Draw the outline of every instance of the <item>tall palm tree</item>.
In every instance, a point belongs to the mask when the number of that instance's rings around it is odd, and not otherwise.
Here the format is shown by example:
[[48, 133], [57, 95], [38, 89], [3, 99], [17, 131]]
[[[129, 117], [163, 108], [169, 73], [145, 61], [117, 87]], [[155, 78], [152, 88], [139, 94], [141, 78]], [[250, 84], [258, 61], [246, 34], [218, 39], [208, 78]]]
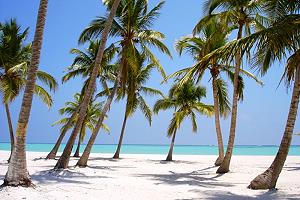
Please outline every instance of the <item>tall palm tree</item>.
[[[164, 35], [157, 31], [151, 30], [151, 26], [153, 25], [153, 21], [158, 17], [160, 10], [164, 3], [163, 1], [148, 12], [148, 1], [144, 0], [122, 0], [119, 8], [114, 19], [110, 33], [111, 36], [114, 36], [122, 38], [117, 43], [120, 47], [120, 51], [119, 72], [115, 81], [114, 88], [107, 99], [106, 103], [103, 110], [103, 116], [100, 117], [94, 132], [91, 137], [82, 155], [77, 164], [78, 166], [85, 167], [93, 145], [98, 134], [99, 129], [104, 119], [104, 115], [109, 109], [120, 81], [123, 90], [125, 90], [129, 69], [137, 71], [139, 64], [139, 55], [145, 55], [147, 60], [155, 64], [162, 74], [165, 75], [162, 67], [157, 59], [148, 47], [153, 46], [167, 55], [171, 56], [167, 47], [163, 44], [161, 40], [164, 39]], [[100, 17], [93, 21], [89, 27], [84, 30], [80, 37], [80, 42], [83, 42], [91, 38], [99, 36], [102, 32], [104, 25], [108, 19], [105, 17]], [[111, 1], [105, 1], [109, 9], [111, 9]]]
[[[88, 105], [90, 101], [95, 90], [96, 83], [96, 79], [99, 73], [101, 66], [103, 56], [108, 35], [110, 31], [111, 26], [113, 22], [113, 19], [118, 7], [121, 0], [114, 0], [111, 10], [103, 29], [102, 36], [100, 43], [99, 50], [98, 50], [95, 62], [88, 85], [85, 91], [84, 98], [80, 106], [79, 112], [79, 116], [77, 122], [75, 126], [60, 158], [56, 164], [54, 168], [57, 169], [64, 169], [68, 167], [68, 165], [73, 146], [76, 139], [81, 126], [85, 117]], [[106, 113], [108, 109], [104, 104], [103, 112], [100, 117], [101, 119], [102, 116], [103, 120]], [[97, 123], [98, 126], [96, 128], [100, 129], [102, 122], [101, 123]]]
[[[194, 29], [194, 34], [200, 31], [202, 26], [210, 22], [212, 18], [217, 18], [223, 21], [226, 25], [230, 25], [237, 26], [238, 30], [237, 35], [237, 39], [243, 38], [243, 29], [246, 34], [250, 34], [251, 26], [255, 21], [255, 17], [260, 9], [261, 1], [243, 0], [207, 0], [206, 3], [206, 9], [209, 15], [200, 20]], [[235, 55], [235, 67], [234, 76], [233, 93], [231, 115], [231, 120], [229, 138], [226, 153], [222, 163], [218, 169], [216, 173], [228, 173], [229, 169], [234, 143], [236, 127], [237, 111], [238, 95], [238, 82], [242, 60], [241, 54], [238, 50]], [[222, 11], [218, 13], [219, 9]]]
[[[81, 93], [83, 94], [90, 80], [90, 75], [92, 72], [100, 44], [99, 40], [94, 41], [90, 41], [89, 47], [84, 51], [73, 48], [70, 52], [76, 56], [73, 61], [72, 65], [67, 68], [67, 73], [63, 76], [62, 81], [64, 83], [71, 79], [75, 77], [80, 76], [86, 79], [83, 86]], [[110, 65], [110, 63], [116, 53], [117, 53], [118, 49], [113, 46], [115, 45], [111, 45], [105, 49], [100, 69], [99, 69], [97, 78], [98, 78], [101, 84], [103, 89], [108, 89], [107, 82], [109, 80], [113, 81], [115, 78], [116, 65]], [[45, 159], [55, 159], [58, 150], [61, 143], [67, 132], [71, 127], [71, 123], [75, 118], [75, 116], [79, 111], [80, 106], [77, 106], [77, 111], [73, 113], [71, 117], [73, 120], [67, 121], [70, 123], [65, 124], [64, 128], [62, 129], [60, 134], [54, 146]]]
[[45, 23], [48, 4], [48, 0], [40, 0], [40, 4], [38, 13], [35, 33], [32, 48], [32, 55], [30, 65], [27, 74], [27, 79], [22, 102], [16, 133], [16, 141], [15, 145], [9, 165], [7, 173], [4, 180], [4, 185], [23, 186], [27, 186], [27, 187], [31, 185], [31, 179], [27, 169], [26, 158], [25, 146], [26, 134], [32, 103], [36, 79], [36, 75], [38, 68], [43, 38], [44, 27]]
[[[79, 136], [78, 140], [78, 144], [75, 152], [74, 157], [79, 157], [80, 147], [81, 144], [84, 139], [86, 134], [86, 130], [88, 129], [92, 132], [97, 122], [98, 117], [101, 113], [102, 107], [102, 103], [97, 103], [95, 98], [90, 104], [88, 107], [87, 114], [85, 117], [82, 127], [81, 127]], [[82, 95], [78, 94], [77, 92], [74, 96], [74, 101], [66, 102], [64, 108], [59, 109], [59, 114], [63, 115], [67, 114], [72, 116], [75, 112], [76, 113], [78, 114], [77, 110], [82, 100]], [[53, 123], [53, 125], [62, 125], [61, 132], [62, 134], [64, 130], [65, 129], [71, 129], [75, 124], [78, 116], [72, 119], [69, 115], [69, 117], [65, 117]], [[108, 132], [109, 132], [109, 127], [103, 124], [103, 128]], [[70, 127], [66, 127], [66, 126], [70, 120], [72, 125]]]
[[[24, 31], [20, 33], [21, 27], [17, 23], [15, 19], [13, 19], [3, 24], [0, 23], [0, 32], [1, 30], [0, 39], [0, 71], [1, 69], [0, 78], [0, 93], [2, 93], [3, 99], [3, 104], [4, 102], [7, 117], [10, 135], [11, 145], [11, 154], [14, 146], [14, 136], [11, 116], [10, 114], [9, 105], [20, 93], [24, 89], [26, 82], [26, 78], [31, 56], [31, 44], [25, 45], [23, 44], [27, 36], [28, 32], [28, 28]], [[44, 84], [49, 87], [49, 89], [54, 91], [57, 87], [57, 83], [55, 79], [49, 74], [45, 72], [38, 70], [37, 73], [37, 79]], [[41, 99], [48, 107], [52, 107], [52, 99], [49, 93], [41, 86], [36, 84], [34, 90], [34, 94], [38, 95]]]
[[[197, 81], [199, 81], [206, 70], [210, 71], [212, 78], [212, 82], [214, 105], [215, 125], [218, 145], [219, 155], [216, 161], [215, 160], [215, 165], [218, 166], [222, 163], [224, 156], [224, 149], [221, 129], [220, 122], [220, 115], [226, 118], [230, 110], [230, 105], [228, 97], [228, 93], [227, 84], [220, 76], [220, 72], [226, 72], [230, 71], [226, 66], [218, 64], [216, 59], [212, 59], [212, 62], [207, 63], [204, 65], [196, 65], [190, 68], [183, 70], [178, 73], [184, 72], [188, 75], [197, 76]], [[232, 31], [230, 29], [226, 30], [222, 25], [215, 20], [215, 22], [207, 25], [201, 31], [199, 37], [191, 36], [185, 37], [178, 41], [175, 45], [176, 49], [180, 55], [185, 51], [190, 54], [197, 63], [200, 59], [204, 56], [214, 50], [224, 45], [227, 41], [228, 31]]]
[[168, 136], [172, 138], [168, 155], [165, 161], [172, 161], [172, 157], [174, 144], [177, 131], [180, 128], [181, 122], [189, 116], [192, 122], [193, 132], [197, 132], [196, 112], [203, 115], [210, 116], [213, 114], [213, 109], [214, 109], [212, 105], [207, 105], [201, 102], [201, 98], [206, 97], [206, 89], [200, 86], [196, 87], [190, 82], [187, 82], [180, 86], [179, 85], [175, 85], [170, 89], [169, 93], [168, 98], [160, 99], [155, 103], [153, 111], [157, 114], [160, 110], [175, 109], [174, 113], [168, 128]]
[[[124, 135], [125, 131], [126, 124], [128, 117], [132, 116], [138, 108], [141, 110], [147, 120], [148, 120], [150, 127], [152, 122], [152, 112], [144, 99], [143, 95], [159, 95], [164, 96], [160, 91], [153, 88], [148, 87], [144, 86], [147, 81], [150, 77], [151, 70], [156, 66], [152, 64], [148, 64], [147, 66], [143, 66], [144, 59], [143, 57], [141, 61], [140, 68], [136, 71], [130, 70], [127, 82], [126, 91], [127, 97], [125, 113], [119, 140], [117, 148], [115, 153], [113, 157], [114, 159], [118, 159], [120, 155], [121, 148]], [[120, 90], [120, 94], [117, 96], [122, 97], [122, 92], [123, 90]]]
[[[230, 111], [230, 105], [228, 95], [227, 82], [222, 78], [221, 74], [226, 74], [231, 82], [233, 83], [234, 71], [233, 73], [234, 67], [222, 63], [219, 56], [213, 56], [205, 62], [201, 62], [202, 58], [226, 44], [228, 35], [232, 30], [232, 28], [227, 28], [216, 19], [213, 19], [210, 23], [202, 27], [202, 28], [197, 36], [188, 36], [183, 38], [176, 42], [175, 46], [180, 55], [185, 52], [191, 55], [196, 62], [192, 67], [189, 67], [179, 71], [178, 71], [168, 77], [179, 76], [180, 82], [184, 82], [192, 80], [199, 82], [206, 71], [209, 71], [212, 81], [212, 86], [214, 103], [215, 125], [219, 151], [219, 155], [215, 163], [216, 167], [222, 163], [224, 156], [224, 149], [222, 136], [220, 122], [220, 115], [225, 118]], [[239, 100], [243, 100], [243, 85], [244, 85], [242, 76], [240, 76], [239, 81], [238, 92]], [[246, 75], [254, 79], [258, 82], [261, 83], [255, 76], [245, 70], [241, 69], [241, 74]]]
[[296, 120], [299, 103], [300, 91], [300, 43], [299, 34], [300, 27], [299, 23], [300, 17], [299, 13], [300, 7], [300, 3], [297, 1], [277, 0], [279, 1], [270, 0], [266, 0], [266, 11], [270, 20], [261, 19], [261, 25], [257, 32], [246, 38], [242, 41], [237, 46], [243, 45], [246, 49], [252, 47], [254, 43], [258, 44], [254, 58], [256, 62], [254, 62], [259, 69], [262, 75], [266, 74], [269, 68], [274, 61], [275, 60], [281, 60], [285, 58], [288, 52], [290, 55], [286, 63], [285, 71], [282, 77], [289, 87], [293, 81], [294, 83], [290, 106], [284, 133], [276, 156], [270, 167], [264, 172], [251, 181], [249, 188], [254, 189], [271, 189], [275, 188], [279, 176], [281, 172], [288, 154], [293, 135], [295, 122]]
[[[249, 188], [254, 189], [274, 189], [287, 157], [291, 142], [298, 108], [300, 91], [299, 66], [300, 56], [299, 43], [300, 45], [299, 34], [300, 27], [299, 23], [300, 19], [299, 11], [300, 5], [298, 1], [278, 0], [265, 0], [265, 11], [268, 15], [268, 17], [260, 17], [257, 21], [259, 25], [257, 31], [249, 36], [236, 41], [231, 42], [224, 47], [217, 50], [213, 54], [227, 57], [239, 51], [243, 54], [248, 51], [253, 50], [251, 47], [256, 47], [254, 50], [256, 52], [253, 59], [254, 67], [257, 67], [261, 74], [261, 75], [265, 75], [275, 59], [281, 61], [289, 54], [291, 54], [287, 61], [284, 74], [282, 78], [285, 79], [289, 87], [294, 80], [293, 92], [286, 125], [279, 149], [275, 158], [270, 167], [266, 171], [259, 175], [250, 183]], [[205, 60], [209, 58], [210, 54]]]

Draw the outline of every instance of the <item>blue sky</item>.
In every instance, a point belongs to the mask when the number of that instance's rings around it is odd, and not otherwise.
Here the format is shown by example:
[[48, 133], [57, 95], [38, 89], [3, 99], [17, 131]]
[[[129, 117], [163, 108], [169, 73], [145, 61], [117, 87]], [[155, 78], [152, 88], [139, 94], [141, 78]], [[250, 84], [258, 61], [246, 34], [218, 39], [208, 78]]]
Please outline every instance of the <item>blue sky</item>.
[[[279, 145], [284, 129], [290, 102], [291, 92], [282, 85], [278, 88], [277, 87], [283, 71], [284, 63], [276, 63], [263, 79], [265, 85], [261, 87], [251, 80], [246, 80], [245, 97], [243, 102], [239, 104], [236, 137], [236, 144], [241, 145], [249, 144], [264, 145]], [[40, 69], [49, 72], [60, 82], [64, 69], [72, 63], [73, 56], [68, 52], [72, 48], [78, 48], [77, 40], [80, 33], [95, 16], [105, 15], [105, 9], [99, 0], [60, 0], [58, 1], [49, 1], [49, 5], [41, 59]], [[179, 0], [167, 0], [161, 12], [160, 18], [156, 22], [153, 28], [160, 31], [166, 35], [165, 43], [174, 55], [172, 60], [166, 56], [156, 52], [157, 56], [168, 74], [192, 64], [192, 59], [186, 55], [179, 57], [174, 48], [174, 42], [181, 37], [189, 34], [197, 21], [202, 15], [202, 1], [194, 0], [185, 1]], [[73, 93], [80, 91], [83, 80], [79, 78], [59, 86], [58, 91], [53, 95], [54, 105], [50, 110], [35, 97], [28, 129], [27, 143], [54, 143], [59, 133], [59, 127], [52, 127], [51, 124], [59, 118], [57, 110], [64, 106], [65, 102], [73, 99]], [[168, 112], [160, 112], [158, 116], [153, 116], [153, 124], [151, 128], [139, 110], [133, 117], [128, 120], [124, 142], [130, 144], [168, 144], [170, 139], [166, 137], [166, 132], [172, 113]], [[0, 21], [2, 22], [11, 18], [16, 18], [18, 22], [23, 28], [30, 27], [30, 32], [28, 41], [32, 40], [34, 31], [38, 6], [38, 1], [5, 0], [0, 2]], [[198, 116], [198, 134], [192, 133], [189, 121], [184, 122], [178, 132], [176, 144], [204, 145], [217, 145], [213, 118]], [[96, 143], [105, 144], [117, 143], [124, 113], [124, 102], [113, 104], [108, 118], [105, 123], [109, 125], [111, 131], [110, 136], [101, 130]], [[0, 142], [8, 142], [9, 138], [4, 107], [0, 105]], [[158, 88], [167, 93], [171, 83], [161, 85], [161, 77], [155, 72], [149, 82], [149, 86]], [[14, 127], [19, 113], [21, 97], [10, 105]], [[204, 102], [212, 104], [211, 83], [208, 76], [200, 83], [207, 87], [207, 97]], [[222, 120], [223, 137], [226, 145], [228, 136], [230, 119]], [[300, 137], [295, 136], [292, 144], [300, 144]], [[155, 97], [147, 98], [149, 105], [154, 105]], [[299, 119], [295, 126], [295, 132], [300, 132]], [[150, 0], [151, 8], [160, 1]], [[243, 68], [248, 69], [246, 63]]]

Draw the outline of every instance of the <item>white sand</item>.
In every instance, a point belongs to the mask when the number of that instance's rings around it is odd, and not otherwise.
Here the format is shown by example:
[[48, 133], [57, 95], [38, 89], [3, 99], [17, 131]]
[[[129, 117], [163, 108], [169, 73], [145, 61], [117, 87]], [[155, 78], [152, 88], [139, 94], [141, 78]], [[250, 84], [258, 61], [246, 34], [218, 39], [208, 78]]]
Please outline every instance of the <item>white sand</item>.
[[[111, 154], [92, 154], [87, 168], [72, 168], [59, 172], [55, 172], [51, 171], [56, 162], [55, 160], [48, 160], [40, 159], [46, 156], [46, 153], [39, 153], [29, 152], [27, 155], [29, 171], [36, 186], [35, 188], [19, 188], [7, 187], [0, 190], [0, 200], [25, 199], [35, 200], [52, 199], [86, 199], [90, 200], [95, 199], [116, 199], [139, 200], [145, 199], [154, 200], [183, 199], [187, 200], [200, 199], [300, 199], [300, 156], [289, 156], [276, 186], [280, 190], [274, 191], [255, 191], [247, 189], [247, 186], [254, 177], [265, 170], [273, 160], [273, 156], [233, 156], [231, 167], [231, 172], [224, 175], [217, 175], [215, 172], [217, 168], [212, 165], [217, 156], [208, 156], [174, 155], [175, 162], [167, 163], [161, 160], [165, 158], [165, 155], [132, 155], [134, 154], [120, 155], [124, 158], [118, 161], [110, 159]], [[6, 160], [9, 154], [5, 151], [0, 151], [0, 178], [2, 181], [7, 170]], [[70, 166], [74, 165], [77, 159], [71, 159]]]

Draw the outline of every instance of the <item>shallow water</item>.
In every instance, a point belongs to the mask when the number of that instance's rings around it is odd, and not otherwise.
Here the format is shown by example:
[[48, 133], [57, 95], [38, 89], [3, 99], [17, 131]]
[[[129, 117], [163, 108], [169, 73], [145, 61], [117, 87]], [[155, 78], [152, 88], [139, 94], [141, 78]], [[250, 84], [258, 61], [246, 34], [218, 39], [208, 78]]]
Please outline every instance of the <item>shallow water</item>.
[[[121, 153], [132, 154], [168, 154], [169, 145], [140, 145], [134, 144], [126, 145], [126, 144], [122, 146]], [[175, 145], [174, 150], [174, 154], [183, 155], [218, 155], [218, 150], [217, 146], [213, 146], [203, 145], [199, 146], [195, 145]], [[266, 146], [244, 145], [238, 145], [240, 146], [235, 146], [234, 151], [234, 155], [276, 155], [278, 148], [278, 146]], [[27, 151], [42, 152], [49, 152], [55, 144], [27, 144]], [[92, 150], [93, 153], [114, 153], [117, 145], [95, 144]], [[300, 146], [291, 146], [289, 153], [289, 155], [300, 155]], [[10, 143], [0, 143], [0, 150], [10, 150]], [[85, 145], [81, 145], [81, 151], [84, 151]], [[59, 151], [62, 151], [64, 147], [64, 144], [60, 147]]]

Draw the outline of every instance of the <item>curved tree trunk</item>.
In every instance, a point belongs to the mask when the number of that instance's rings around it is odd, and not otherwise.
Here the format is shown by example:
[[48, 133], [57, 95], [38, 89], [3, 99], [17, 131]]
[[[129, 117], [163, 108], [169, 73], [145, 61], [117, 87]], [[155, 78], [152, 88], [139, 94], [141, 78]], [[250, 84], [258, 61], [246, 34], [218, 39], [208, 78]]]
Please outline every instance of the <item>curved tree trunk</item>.
[[78, 140], [78, 142], [76, 150], [74, 154], [74, 157], [79, 157], [80, 150], [81, 140], [83, 136], [84, 132], [83, 134], [84, 128], [82, 125], [80, 133]]
[[27, 74], [27, 79], [24, 93], [20, 112], [16, 132], [16, 142], [9, 165], [7, 173], [5, 177], [3, 185], [18, 186], [27, 186], [27, 187], [31, 185], [31, 179], [29, 174], [27, 170], [26, 155], [26, 136], [27, 128], [31, 110], [35, 84], [36, 80], [36, 74], [40, 61], [40, 57], [45, 23], [48, 4], [48, 0], [40, 0], [35, 33], [33, 42], [32, 47], [32, 56], [29, 68]]
[[14, 147], [15, 142], [14, 140], [14, 136], [12, 122], [10, 113], [9, 106], [6, 102], [5, 105], [5, 109], [7, 117], [7, 118], [9, 129], [11, 150], [10, 156], [8, 160], [9, 163], [10, 161]]
[[95, 89], [97, 76], [101, 67], [101, 63], [106, 43], [109, 32], [117, 9], [120, 2], [120, 0], [114, 0], [113, 6], [112, 7], [107, 21], [104, 28], [102, 35], [101, 41], [94, 66], [93, 69], [88, 86], [85, 92], [84, 98], [81, 104], [77, 123], [76, 124], [68, 141], [60, 158], [56, 164], [54, 168], [57, 169], [64, 169], [68, 167], [68, 165], [73, 146], [81, 126], [86, 115], [88, 105], [91, 100], [93, 94]]
[[117, 149], [113, 157], [115, 159], [119, 159], [120, 152], [122, 144], [124, 134], [127, 120], [127, 109], [126, 109], [123, 122], [122, 127], [122, 128], [118, 144]]
[[[231, 121], [229, 137], [226, 153], [222, 163], [218, 169], [216, 173], [225, 173], [229, 172], [230, 163], [232, 155], [232, 153], [234, 145], [236, 126], [237, 114], [238, 92], [238, 81], [241, 63], [242, 61], [241, 52], [238, 52], [236, 56], [236, 63], [234, 75], [234, 83], [233, 88], [234, 86], [233, 95], [233, 99], [231, 117]], [[239, 27], [237, 39], [240, 39], [242, 36], [243, 25], [240, 24]]]
[[60, 134], [58, 139], [53, 148], [49, 153], [46, 158], [47, 159], [55, 159], [56, 155], [61, 144], [63, 139], [65, 136], [67, 132], [70, 128], [75, 117], [79, 110], [79, 108], [77, 108], [77, 111], [73, 113], [69, 120]]
[[293, 91], [291, 102], [285, 129], [281, 142], [278, 152], [273, 162], [269, 168], [263, 173], [259, 175], [253, 180], [251, 182], [248, 188], [253, 189], [274, 189], [276, 186], [277, 181], [280, 174], [284, 165], [286, 159], [288, 155], [289, 150], [292, 139], [293, 132], [296, 119], [299, 102], [300, 88], [300, 65], [298, 65]]
[[219, 103], [217, 95], [217, 85], [216, 81], [217, 81], [215, 77], [213, 75], [213, 81], [212, 79], [213, 87], [213, 91], [214, 105], [215, 121], [215, 125], [217, 137], [218, 147], [219, 155], [216, 161], [215, 162], [215, 166], [220, 166], [223, 161], [224, 157], [224, 149], [222, 136], [220, 124], [220, 116]]
[[173, 150], [175, 142], [176, 132], [177, 131], [175, 131], [172, 137], [172, 140], [170, 146], [169, 152], [167, 156], [166, 161], [172, 161]]
[[[122, 68], [120, 68], [117, 77], [115, 81], [114, 86], [112, 91], [108, 97], [102, 111], [102, 114], [101, 114], [94, 130], [82, 155], [78, 161], [76, 165], [77, 166], [81, 167], [85, 167], [87, 166], [87, 162], [92, 149], [92, 147], [98, 134], [103, 122], [105, 116], [109, 109], [118, 87], [122, 74]], [[119, 66], [122, 67], [122, 64]]]

